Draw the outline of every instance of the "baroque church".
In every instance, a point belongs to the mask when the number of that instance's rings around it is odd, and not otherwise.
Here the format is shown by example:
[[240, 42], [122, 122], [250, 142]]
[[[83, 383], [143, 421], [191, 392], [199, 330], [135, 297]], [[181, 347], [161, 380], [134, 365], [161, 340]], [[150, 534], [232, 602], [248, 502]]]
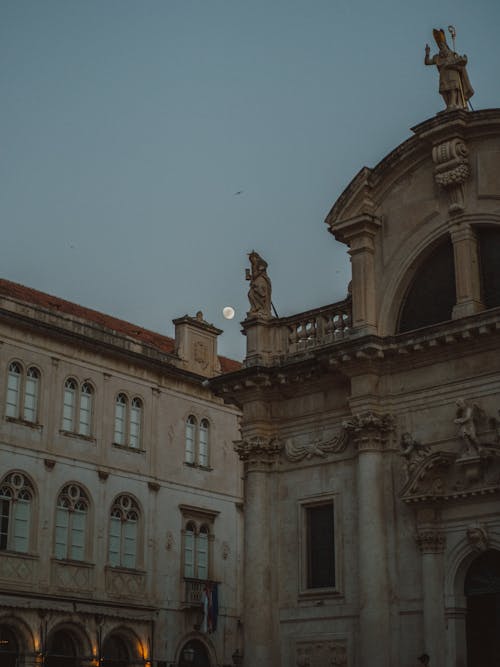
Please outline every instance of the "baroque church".
[[465, 73], [466, 58], [448, 49], [443, 31], [434, 31], [440, 52], [431, 58], [427, 46], [425, 64], [437, 66], [445, 110], [412, 128], [412, 135], [373, 168], [362, 168], [331, 208], [326, 220], [328, 231], [348, 248], [353, 277], [345, 300], [286, 317], [273, 317], [267, 263], [254, 251], [250, 256], [250, 309], [243, 326], [248, 345], [243, 368], [209, 381], [216, 394], [242, 409], [241, 440], [234, 446], [244, 465], [244, 581], [243, 618], [245, 667], [492, 667], [500, 661], [500, 109], [467, 110], [467, 99], [473, 93]]

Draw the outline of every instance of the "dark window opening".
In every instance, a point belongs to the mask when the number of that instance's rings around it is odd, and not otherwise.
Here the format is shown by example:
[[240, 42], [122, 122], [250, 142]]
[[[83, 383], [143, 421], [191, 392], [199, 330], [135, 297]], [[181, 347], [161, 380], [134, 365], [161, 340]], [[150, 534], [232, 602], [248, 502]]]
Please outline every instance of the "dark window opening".
[[306, 508], [307, 532], [307, 588], [335, 587], [335, 581], [334, 524], [333, 503]]
[[486, 308], [491, 308], [500, 306], [500, 229], [484, 227], [478, 230], [479, 248], [481, 264], [482, 301]]
[[466, 633], [467, 641], [467, 667], [482, 667], [486, 665], [500, 665], [500, 552], [495, 550], [488, 550], [474, 560], [467, 573], [465, 584], [465, 593], [467, 600]]
[[419, 269], [406, 295], [400, 317], [398, 331], [400, 333], [450, 320], [452, 316], [452, 310], [456, 302], [456, 296], [453, 248], [450, 240], [446, 240], [437, 247], [427, 258]]

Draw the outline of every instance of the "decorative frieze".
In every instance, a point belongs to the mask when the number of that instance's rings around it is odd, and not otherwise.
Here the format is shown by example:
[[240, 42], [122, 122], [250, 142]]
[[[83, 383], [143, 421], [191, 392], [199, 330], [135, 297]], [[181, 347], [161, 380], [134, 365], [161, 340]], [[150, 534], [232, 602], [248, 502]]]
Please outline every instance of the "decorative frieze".
[[74, 593], [93, 590], [93, 565], [85, 563], [80, 563], [60, 561], [53, 561], [52, 566], [52, 580], [54, 584], [59, 590], [70, 591]]
[[434, 528], [430, 529], [420, 529], [416, 537], [417, 544], [422, 554], [431, 554], [442, 553], [444, 550], [446, 542], [445, 534], [439, 530]]
[[289, 438], [285, 443], [284, 454], [286, 459], [292, 462], [297, 462], [306, 459], [310, 459], [314, 457], [324, 458], [328, 454], [334, 453], [336, 454], [341, 453], [346, 449], [349, 442], [349, 433], [343, 426], [337, 436], [324, 440], [316, 439], [300, 444]]
[[356, 444], [358, 451], [382, 450], [386, 448], [390, 440], [391, 435], [394, 429], [394, 418], [389, 414], [380, 414], [372, 412], [365, 412], [353, 416], [348, 420], [344, 421], [342, 426]]
[[461, 138], [457, 137], [434, 146], [432, 153], [432, 158], [435, 165], [434, 174], [435, 181], [439, 186], [447, 191], [449, 199], [449, 213], [455, 213], [461, 212], [465, 209], [464, 189], [463, 185], [470, 175], [470, 167], [468, 158], [469, 152], [466, 144]]
[[277, 460], [283, 448], [283, 443], [275, 437], [252, 436], [246, 440], [234, 441], [234, 449], [240, 459], [245, 462], [262, 463], [270, 464]]

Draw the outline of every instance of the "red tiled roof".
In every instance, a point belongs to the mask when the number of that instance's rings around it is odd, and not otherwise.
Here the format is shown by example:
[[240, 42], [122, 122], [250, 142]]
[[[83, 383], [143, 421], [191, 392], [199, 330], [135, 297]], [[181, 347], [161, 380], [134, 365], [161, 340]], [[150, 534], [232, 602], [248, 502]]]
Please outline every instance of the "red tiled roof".
[[[125, 321], [36, 290], [4, 279], [0, 279], [0, 295], [9, 297], [64, 314], [80, 318], [136, 339], [158, 349], [163, 352], [173, 354], [175, 350], [175, 343], [174, 339], [146, 329]], [[219, 356], [222, 372], [231, 372], [240, 368], [241, 364], [234, 360]]]

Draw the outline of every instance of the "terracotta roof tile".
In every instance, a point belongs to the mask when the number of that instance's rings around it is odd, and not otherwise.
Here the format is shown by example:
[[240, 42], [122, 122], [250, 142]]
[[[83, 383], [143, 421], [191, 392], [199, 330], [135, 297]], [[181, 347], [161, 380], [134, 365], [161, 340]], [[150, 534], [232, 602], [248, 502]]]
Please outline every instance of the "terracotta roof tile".
[[[175, 350], [175, 341], [171, 338], [138, 326], [128, 322], [36, 290], [4, 279], [0, 279], [0, 296], [5, 296], [53, 311], [80, 318], [141, 341], [163, 352], [174, 354]], [[222, 372], [230, 372], [240, 368], [241, 364], [234, 360], [219, 356]]]

